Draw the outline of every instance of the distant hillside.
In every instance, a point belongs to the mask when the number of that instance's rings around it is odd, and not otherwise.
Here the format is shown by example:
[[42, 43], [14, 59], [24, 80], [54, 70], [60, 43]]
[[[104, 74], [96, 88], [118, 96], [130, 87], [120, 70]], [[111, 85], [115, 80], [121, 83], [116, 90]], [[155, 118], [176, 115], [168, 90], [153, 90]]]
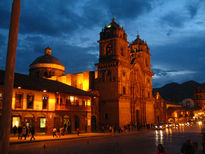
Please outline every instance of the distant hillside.
[[160, 88], [156, 88], [153, 90], [158, 90], [160, 94], [164, 99], [176, 102], [180, 102], [184, 99], [187, 98], [191, 98], [193, 99], [194, 90], [198, 87], [201, 87], [205, 89], [205, 83], [203, 83], [201, 84], [195, 81], [188, 81], [186, 82], [185, 82], [181, 84], [175, 83], [171, 83], [167, 84], [164, 86]]

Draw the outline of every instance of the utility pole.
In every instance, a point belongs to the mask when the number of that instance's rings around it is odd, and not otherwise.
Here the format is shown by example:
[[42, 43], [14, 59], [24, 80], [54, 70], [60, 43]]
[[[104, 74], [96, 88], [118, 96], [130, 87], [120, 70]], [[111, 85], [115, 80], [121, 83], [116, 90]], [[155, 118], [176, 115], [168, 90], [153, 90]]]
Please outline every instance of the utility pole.
[[15, 60], [16, 62], [16, 52], [18, 36], [19, 25], [20, 13], [21, 1], [19, 0], [13, 0], [11, 15], [10, 20], [10, 24], [9, 35], [7, 52], [6, 67], [5, 73], [4, 76], [4, 86], [3, 95], [2, 114], [1, 119], [0, 138], [0, 153], [3, 154], [8, 154], [9, 152], [9, 139], [10, 135], [11, 119], [11, 112], [12, 98], [14, 82]]

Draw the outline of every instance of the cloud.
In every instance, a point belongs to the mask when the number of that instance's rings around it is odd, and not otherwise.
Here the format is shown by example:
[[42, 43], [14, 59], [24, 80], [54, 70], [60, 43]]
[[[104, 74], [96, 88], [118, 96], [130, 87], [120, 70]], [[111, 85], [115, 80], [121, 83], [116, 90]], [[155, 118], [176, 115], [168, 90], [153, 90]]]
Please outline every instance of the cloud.
[[193, 18], [197, 15], [198, 11], [201, 7], [201, 5], [205, 5], [205, 4], [203, 0], [193, 0], [195, 1], [192, 0], [191, 2], [190, 0], [186, 6], [191, 18]]
[[172, 11], [168, 13], [161, 18], [161, 23], [165, 25], [168, 25], [170, 27], [181, 28], [183, 27], [185, 23], [188, 19], [186, 15], [187, 14], [184, 14], [179, 11]]
[[156, 69], [152, 69], [152, 70], [155, 74], [152, 79], [153, 79], [153, 87], [158, 88], [156, 87], [161, 87], [166, 84], [164, 83], [175, 82], [182, 82], [190, 80], [194, 79], [192, 78], [198, 73], [190, 70], [170, 70]]
[[121, 0], [115, 0], [111, 1], [107, 0], [105, 2], [107, 5], [109, 9], [109, 11], [113, 16], [118, 18], [122, 20], [125, 19], [131, 19], [137, 17], [146, 12], [147, 12], [151, 11], [152, 7], [150, 2], [146, 0], [142, 1], [138, 0], [130, 0], [129, 3], [127, 1]]

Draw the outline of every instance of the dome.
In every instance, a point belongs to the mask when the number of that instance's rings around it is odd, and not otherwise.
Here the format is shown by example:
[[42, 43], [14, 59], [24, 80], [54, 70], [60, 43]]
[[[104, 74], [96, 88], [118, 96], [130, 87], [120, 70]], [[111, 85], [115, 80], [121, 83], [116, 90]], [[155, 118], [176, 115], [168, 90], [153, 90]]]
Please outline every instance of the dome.
[[45, 56], [41, 56], [35, 59], [31, 65], [37, 64], [40, 63], [49, 63], [61, 65], [63, 66], [63, 65], [57, 58], [50, 55], [43, 55]]
[[45, 51], [45, 55], [39, 57], [35, 59], [33, 63], [30, 65], [33, 65], [41, 63], [49, 63], [61, 65], [63, 66], [63, 64], [55, 57], [51, 56], [52, 52], [52, 51], [50, 48], [46, 48]]
[[113, 38], [119, 37], [125, 39], [123, 40], [127, 40], [127, 35], [124, 30], [120, 25], [116, 23], [114, 18], [113, 18], [111, 23], [104, 27], [100, 33], [100, 40], [103, 40]]
[[32, 76], [41, 77], [45, 77], [60, 76], [64, 75], [65, 71], [65, 67], [63, 65], [56, 57], [52, 56], [51, 57], [52, 51], [50, 48], [46, 48], [45, 50], [45, 54], [44, 55], [39, 57], [34, 60], [32, 64], [30, 64], [30, 75]]

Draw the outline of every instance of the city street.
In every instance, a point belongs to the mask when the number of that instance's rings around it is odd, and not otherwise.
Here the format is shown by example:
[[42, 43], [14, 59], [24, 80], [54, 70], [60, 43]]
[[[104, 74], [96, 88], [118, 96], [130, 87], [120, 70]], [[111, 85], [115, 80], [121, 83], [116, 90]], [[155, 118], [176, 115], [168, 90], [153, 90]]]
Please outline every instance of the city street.
[[195, 126], [172, 128], [161, 130], [146, 130], [117, 134], [119, 133], [113, 134], [99, 135], [87, 137], [79, 138], [76, 137], [67, 139], [51, 141], [41, 141], [32, 143], [10, 144], [10, 153], [20, 153], [18, 154], [27, 153], [39, 153], [37, 154], [44, 153], [103, 153], [101, 154], [109, 153], [120, 153], [125, 154], [129, 153], [146, 154], [152, 154], [156, 153], [156, 146], [160, 143], [164, 145], [170, 153], [177, 154], [179, 153], [181, 146], [187, 139], [191, 139], [193, 143], [194, 142], [198, 142], [198, 147], [197, 154], [202, 154], [202, 147], [201, 145], [202, 141], [201, 128], [195, 125]]

